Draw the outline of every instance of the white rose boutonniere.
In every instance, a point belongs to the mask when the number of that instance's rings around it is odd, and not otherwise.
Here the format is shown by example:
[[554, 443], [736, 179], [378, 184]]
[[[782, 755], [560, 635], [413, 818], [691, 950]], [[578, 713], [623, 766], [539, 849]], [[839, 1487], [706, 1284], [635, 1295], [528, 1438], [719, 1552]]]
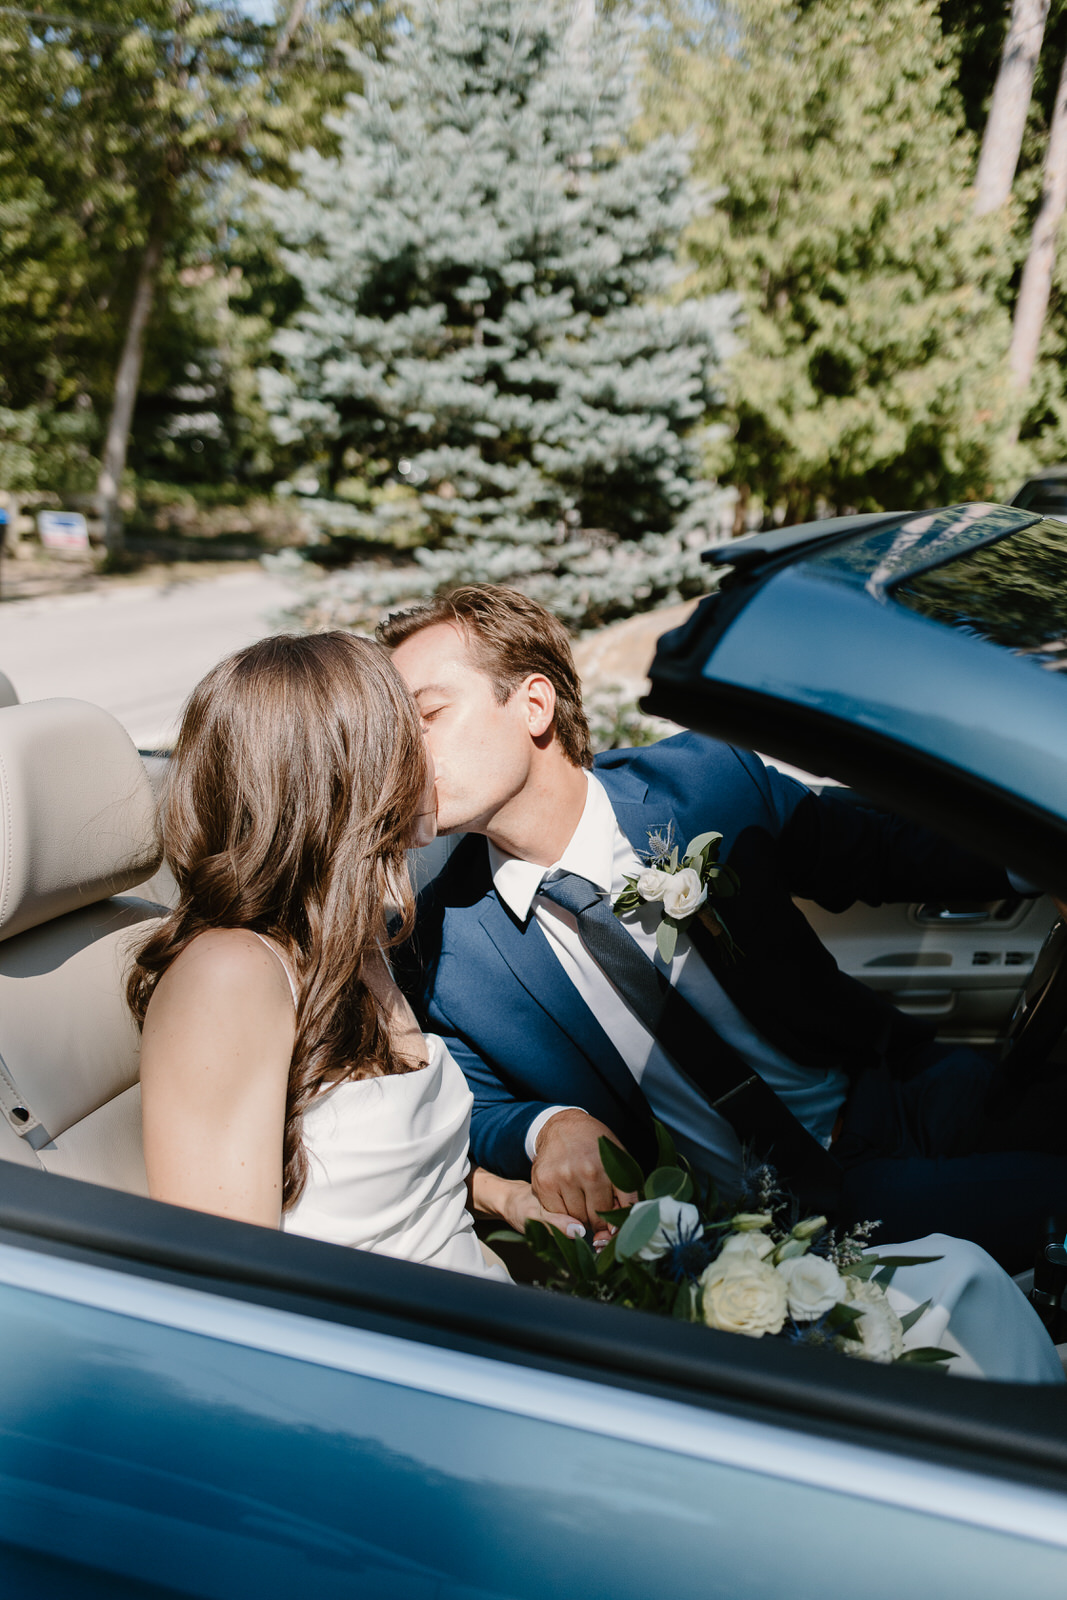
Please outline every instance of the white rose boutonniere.
[[732, 897], [738, 890], [738, 878], [731, 868], [717, 861], [722, 834], [710, 831], [693, 838], [682, 855], [673, 841], [673, 824], [662, 830], [650, 831], [646, 865], [638, 875], [625, 878], [626, 887], [612, 905], [616, 916], [626, 916], [645, 904], [662, 904], [662, 913], [656, 936], [658, 949], [664, 962], [673, 960], [678, 934], [698, 915], [711, 933], [723, 937], [726, 953], [732, 957], [736, 952], [729, 931], [711, 902]]

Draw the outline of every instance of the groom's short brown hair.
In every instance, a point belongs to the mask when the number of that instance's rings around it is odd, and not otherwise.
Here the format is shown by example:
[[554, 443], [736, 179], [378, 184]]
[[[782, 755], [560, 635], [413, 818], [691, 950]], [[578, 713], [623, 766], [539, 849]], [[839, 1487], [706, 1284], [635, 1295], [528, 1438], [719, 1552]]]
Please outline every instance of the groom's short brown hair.
[[391, 650], [422, 629], [443, 623], [457, 626], [465, 635], [474, 663], [490, 680], [499, 703], [504, 703], [523, 680], [534, 672], [550, 680], [556, 692], [555, 733], [564, 754], [575, 766], [590, 767], [593, 761], [588, 724], [582, 704], [581, 687], [566, 629], [546, 608], [515, 589], [496, 585], [467, 585], [386, 618], [376, 629], [377, 639]]

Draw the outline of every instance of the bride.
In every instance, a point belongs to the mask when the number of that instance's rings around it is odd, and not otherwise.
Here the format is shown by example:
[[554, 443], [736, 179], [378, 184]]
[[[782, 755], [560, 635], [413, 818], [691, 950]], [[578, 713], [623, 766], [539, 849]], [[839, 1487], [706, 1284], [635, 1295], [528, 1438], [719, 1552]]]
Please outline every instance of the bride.
[[[504, 1180], [478, 1168], [468, 1177], [468, 1132], [472, 1099], [464, 1077], [438, 1037], [424, 1037], [390, 973], [386, 950], [411, 930], [414, 910], [404, 851], [434, 836], [433, 778], [413, 703], [382, 647], [369, 641], [333, 633], [269, 638], [242, 650], [212, 669], [190, 697], [172, 761], [162, 816], [165, 852], [180, 892], [179, 904], [140, 948], [128, 984], [128, 1002], [143, 1030], [141, 1068], [145, 1156], [150, 1195], [161, 1200], [433, 1265], [507, 1279], [506, 1270], [477, 1240], [471, 1210], [500, 1217], [520, 1231], [532, 1216], [575, 1230], [574, 1218], [544, 1212], [527, 1183]], [[401, 913], [391, 939], [386, 932], [386, 906]]]

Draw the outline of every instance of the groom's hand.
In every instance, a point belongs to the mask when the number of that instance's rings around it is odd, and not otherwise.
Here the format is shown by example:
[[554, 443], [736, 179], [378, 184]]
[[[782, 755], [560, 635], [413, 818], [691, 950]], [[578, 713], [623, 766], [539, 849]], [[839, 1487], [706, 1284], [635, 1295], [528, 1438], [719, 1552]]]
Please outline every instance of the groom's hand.
[[539, 1131], [531, 1177], [534, 1194], [546, 1211], [566, 1214], [584, 1223], [591, 1237], [605, 1228], [601, 1213], [632, 1204], [638, 1196], [616, 1191], [605, 1173], [597, 1144], [602, 1136], [622, 1146], [610, 1128], [580, 1109], [569, 1108], [557, 1113]]

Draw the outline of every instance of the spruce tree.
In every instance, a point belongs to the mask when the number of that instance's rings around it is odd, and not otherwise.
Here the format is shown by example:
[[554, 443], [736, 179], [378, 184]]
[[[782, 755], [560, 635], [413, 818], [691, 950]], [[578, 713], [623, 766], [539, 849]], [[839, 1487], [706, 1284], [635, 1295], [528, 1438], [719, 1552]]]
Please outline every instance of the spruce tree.
[[275, 343], [280, 365], [263, 376], [281, 441], [303, 440], [323, 492], [310, 505], [322, 526], [367, 540], [395, 538], [397, 526], [417, 549], [417, 565], [385, 570], [362, 566], [336, 580], [310, 613], [316, 621], [353, 621], [398, 600], [463, 581], [521, 583], [576, 627], [705, 588], [697, 549], [712, 536], [720, 493], [702, 482], [703, 419], [715, 402], [734, 309], [729, 296], [673, 301], [678, 240], [699, 206], [683, 141], [667, 133], [640, 145], [634, 137], [637, 52], [623, 23], [605, 18], [579, 39], [562, 0], [422, 0], [382, 60], [359, 59], [364, 90], [332, 124], [340, 145], [337, 157], [302, 156], [297, 186], [275, 195], [273, 214], [304, 304]]
[[952, 48], [941, 33], [934, 0], [736, 0], [678, 30], [659, 60], [661, 80], [670, 90], [657, 99], [674, 121], [700, 130], [695, 170], [719, 191], [719, 204], [690, 234], [699, 291], [734, 289], [743, 297], [745, 350], [731, 372], [737, 427], [719, 460], [725, 476], [761, 501], [764, 513], [795, 521], [818, 514], [820, 503], [840, 509], [910, 506], [992, 495], [1011, 481], [1011, 462], [1003, 447], [1014, 407], [1004, 361], [1010, 332], [1003, 297], [1013, 258], [1004, 218], [974, 219], [972, 182], [978, 150], [954, 88]]

